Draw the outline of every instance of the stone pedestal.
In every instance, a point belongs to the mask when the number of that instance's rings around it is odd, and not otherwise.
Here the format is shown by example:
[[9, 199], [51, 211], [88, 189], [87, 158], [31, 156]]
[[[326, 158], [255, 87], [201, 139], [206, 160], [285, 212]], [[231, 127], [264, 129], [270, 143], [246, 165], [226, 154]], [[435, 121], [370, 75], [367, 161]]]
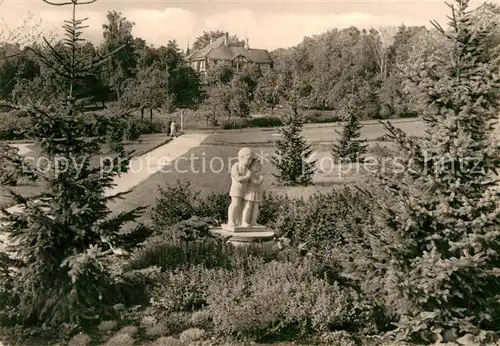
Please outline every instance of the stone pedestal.
[[221, 224], [221, 229], [228, 232], [238, 233], [249, 232], [263, 232], [267, 231], [266, 227], [261, 225], [247, 226], [248, 227], [240, 226], [230, 226], [227, 224]]
[[273, 244], [275, 235], [273, 231], [270, 230], [264, 226], [260, 225], [246, 227], [238, 226], [229, 226], [226, 224], [222, 224], [220, 228], [214, 228], [209, 231], [214, 236], [225, 240], [231, 243], [236, 246], [247, 245], [253, 243], [258, 243]]

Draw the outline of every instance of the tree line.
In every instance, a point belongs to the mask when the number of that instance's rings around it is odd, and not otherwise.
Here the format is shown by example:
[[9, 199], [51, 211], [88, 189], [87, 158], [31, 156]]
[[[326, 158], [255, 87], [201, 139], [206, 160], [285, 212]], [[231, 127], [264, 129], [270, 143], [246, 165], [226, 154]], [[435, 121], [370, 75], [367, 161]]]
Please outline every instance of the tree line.
[[[420, 26], [401, 26], [366, 30], [353, 27], [331, 30], [322, 34], [306, 38], [297, 46], [271, 51], [275, 68], [263, 71], [256, 65], [238, 72], [229, 64], [219, 64], [204, 78], [184, 63], [185, 54], [173, 39], [164, 46], [154, 47], [141, 38], [132, 35], [134, 25], [118, 12], [110, 10], [103, 28], [104, 42], [98, 46], [86, 41], [78, 43], [78, 49], [91, 57], [105, 55], [120, 46], [125, 47], [110, 59], [106, 71], [80, 78], [74, 86], [79, 96], [89, 95], [85, 102], [103, 107], [109, 102], [119, 102], [128, 108], [140, 109], [143, 117], [145, 110], [162, 109], [169, 113], [177, 108], [190, 108], [201, 109], [209, 122], [216, 123], [222, 119], [247, 117], [253, 112], [273, 113], [287, 102], [291, 78], [298, 89], [298, 108], [319, 111], [330, 111], [342, 115], [350, 96], [355, 94], [358, 101], [357, 116], [361, 119], [379, 119], [415, 116], [419, 113], [417, 95], [412, 88], [411, 77], [430, 56], [448, 49], [447, 41], [435, 30]], [[48, 77], [46, 67], [37, 60], [35, 52], [47, 53], [47, 47], [35, 43], [23, 48], [13, 42], [3, 42], [0, 52], [0, 99], [20, 103], [28, 101], [47, 102], [62, 88], [66, 88], [63, 81]], [[200, 49], [225, 33], [221, 30], [204, 32], [195, 40], [192, 49]], [[488, 4], [476, 11], [478, 20], [485, 21], [497, 19], [500, 11], [496, 5]], [[54, 45], [60, 56], [66, 54], [62, 41]], [[493, 44], [498, 41], [499, 33], [491, 33]], [[233, 41], [242, 41], [235, 35], [231, 35]]]

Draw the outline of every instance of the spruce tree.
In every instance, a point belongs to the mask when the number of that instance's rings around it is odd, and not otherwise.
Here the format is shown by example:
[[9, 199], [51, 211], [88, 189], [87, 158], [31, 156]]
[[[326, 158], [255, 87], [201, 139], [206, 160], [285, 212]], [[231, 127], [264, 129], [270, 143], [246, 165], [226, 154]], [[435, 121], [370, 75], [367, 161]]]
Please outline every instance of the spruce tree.
[[497, 170], [500, 165], [500, 145], [494, 139], [494, 122], [498, 119], [500, 78], [498, 53], [488, 47], [488, 37], [497, 24], [493, 22], [479, 24], [469, 10], [469, 0], [455, 0], [451, 7], [448, 30], [444, 30], [436, 22], [432, 23], [453, 45], [450, 56], [433, 59], [421, 69], [420, 78], [416, 81], [425, 111], [422, 118], [428, 128], [427, 135], [419, 141], [411, 139], [402, 131], [388, 124], [387, 129], [405, 154], [406, 170], [391, 177], [385, 176], [383, 185], [395, 187], [390, 190], [394, 198], [385, 207], [387, 211], [384, 227], [378, 234], [377, 252], [382, 253], [380, 260], [386, 267], [386, 283], [381, 293], [392, 312], [399, 316], [399, 330], [405, 338], [419, 337], [431, 342], [441, 338], [449, 340], [466, 333], [478, 334], [480, 330], [500, 330], [500, 301], [498, 297], [500, 258], [500, 198]]
[[355, 162], [363, 162], [363, 156], [366, 152], [367, 145], [365, 140], [360, 140], [360, 130], [362, 126], [359, 121], [358, 113], [356, 115], [356, 108], [355, 97], [351, 95], [345, 108], [345, 115], [346, 121], [343, 126], [342, 132], [335, 130], [339, 136], [339, 141], [332, 146], [332, 156], [340, 161]]
[[[11, 164], [2, 173], [2, 187], [7, 188], [23, 178], [40, 181], [45, 188], [46, 193], [34, 200], [10, 191], [16, 202], [23, 206], [20, 212], [14, 214], [3, 209], [2, 233], [8, 237], [8, 247], [0, 249], [0, 301], [0, 323], [15, 323], [27, 325], [42, 325], [53, 328], [61, 327], [65, 323], [84, 325], [98, 319], [113, 318], [113, 304], [124, 303], [115, 283], [119, 274], [111, 270], [115, 257], [126, 252], [127, 241], [137, 233], [122, 234], [122, 226], [138, 217], [143, 208], [138, 208], [113, 216], [107, 206], [108, 202], [124, 194], [107, 196], [116, 175], [127, 170], [128, 156], [124, 153], [100, 167], [90, 166], [91, 158], [99, 155], [106, 138], [94, 135], [103, 127], [113, 129], [115, 124], [96, 114], [84, 113], [74, 89], [77, 81], [93, 75], [115, 51], [100, 57], [82, 55], [79, 51], [84, 20], [76, 18], [76, 6], [95, 2], [73, 0], [60, 4], [44, 1], [49, 4], [61, 6], [68, 5], [72, 7], [72, 17], [63, 27], [66, 33], [64, 41], [65, 50], [58, 50], [45, 40], [51, 54], [46, 55], [34, 50], [41, 62], [52, 69], [54, 76], [62, 76], [67, 82], [67, 94], [63, 97], [54, 97], [51, 104], [9, 105], [22, 111], [29, 117], [31, 124], [26, 133], [41, 147], [41, 156], [47, 158], [51, 164], [48, 168], [33, 164], [9, 149], [2, 151], [2, 160]], [[145, 230], [140, 227], [134, 231]]]
[[283, 122], [284, 123], [281, 132], [283, 139], [276, 142], [276, 152], [274, 153], [272, 162], [278, 170], [278, 174], [273, 174], [280, 184], [287, 186], [294, 186], [299, 185], [306, 186], [312, 184], [312, 179], [316, 169], [315, 165], [316, 161], [311, 159], [313, 151], [310, 144], [306, 140], [303, 135], [303, 129], [304, 119], [295, 106], [290, 114], [285, 116]]

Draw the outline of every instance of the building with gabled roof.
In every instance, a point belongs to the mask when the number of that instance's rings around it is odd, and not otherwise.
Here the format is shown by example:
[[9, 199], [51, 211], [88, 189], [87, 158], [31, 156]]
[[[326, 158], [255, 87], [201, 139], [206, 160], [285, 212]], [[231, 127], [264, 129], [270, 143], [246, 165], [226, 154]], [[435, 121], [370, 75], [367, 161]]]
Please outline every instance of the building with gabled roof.
[[207, 72], [212, 67], [222, 62], [231, 63], [233, 67], [240, 70], [248, 65], [255, 64], [267, 68], [272, 68], [273, 62], [269, 51], [262, 49], [256, 49], [250, 48], [248, 38], [246, 39], [244, 44], [237, 42], [230, 42], [228, 33], [224, 34], [226, 35], [219, 38], [200, 50], [189, 53], [185, 58], [188, 64], [195, 70], [203, 74]]

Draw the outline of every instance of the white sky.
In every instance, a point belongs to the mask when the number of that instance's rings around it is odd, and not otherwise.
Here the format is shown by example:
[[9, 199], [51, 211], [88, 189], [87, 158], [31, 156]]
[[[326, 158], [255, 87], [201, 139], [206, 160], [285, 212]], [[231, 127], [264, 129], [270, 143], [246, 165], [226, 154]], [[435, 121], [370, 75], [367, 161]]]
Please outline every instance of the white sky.
[[[443, 22], [449, 10], [442, 0], [398, 1], [333, 1], [251, 1], [225, 1], [203, 0], [179, 1], [157, 0], [146, 1], [140, 0], [99, 0], [93, 4], [80, 7], [79, 18], [90, 17], [86, 24], [90, 26], [85, 32], [84, 36], [94, 42], [100, 42], [102, 38], [102, 25], [105, 21], [108, 10], [116, 10], [135, 23], [133, 35], [144, 39], [149, 43], [156, 45], [166, 44], [170, 39], [176, 39], [182, 49], [186, 48], [188, 40], [192, 42], [203, 30], [220, 29], [244, 37], [246, 32], [250, 42], [250, 47], [271, 49], [291, 46], [300, 42], [304, 37], [319, 34], [333, 28], [344, 28], [353, 25], [359, 28], [365, 28], [404, 24], [409, 25], [428, 25], [430, 18]], [[71, 6], [54, 7], [44, 3], [40, 0], [0, 0], [0, 15], [9, 28], [15, 28], [30, 11], [37, 18], [41, 18], [43, 28], [51, 30], [59, 28], [64, 20], [70, 17]], [[471, 0], [472, 6], [480, 5], [482, 0]], [[58, 3], [64, 0], [51, 0]]]

